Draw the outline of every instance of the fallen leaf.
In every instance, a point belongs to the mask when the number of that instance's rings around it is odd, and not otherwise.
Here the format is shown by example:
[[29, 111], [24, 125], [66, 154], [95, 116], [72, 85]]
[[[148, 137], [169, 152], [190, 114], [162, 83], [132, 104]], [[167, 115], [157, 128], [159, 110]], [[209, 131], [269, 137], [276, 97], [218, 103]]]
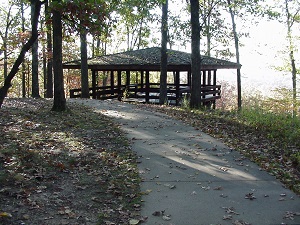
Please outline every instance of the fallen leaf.
[[5, 217], [8, 218], [6, 217], [10, 218], [13, 216], [9, 213], [5, 212], [1, 212], [0, 215], [0, 217]]
[[249, 225], [251, 224], [243, 221], [241, 221], [237, 220], [233, 222], [233, 225]]
[[252, 194], [254, 193], [249, 193], [245, 195], [245, 199], [253, 200], [257, 198]]
[[164, 219], [162, 220], [169, 221], [171, 220], [171, 217], [166, 215], [165, 214], [162, 218]]
[[215, 187], [214, 190], [223, 190], [223, 187], [221, 186], [217, 186], [219, 187]]
[[25, 214], [22, 216], [24, 220], [29, 220], [30, 218], [31, 217], [27, 214]]
[[151, 214], [154, 216], [160, 216], [161, 215], [161, 211], [156, 211]]
[[139, 224], [140, 220], [134, 219], [130, 219], [129, 222], [130, 225], [135, 225]]
[[224, 215], [223, 218], [223, 220], [232, 220], [232, 215]]

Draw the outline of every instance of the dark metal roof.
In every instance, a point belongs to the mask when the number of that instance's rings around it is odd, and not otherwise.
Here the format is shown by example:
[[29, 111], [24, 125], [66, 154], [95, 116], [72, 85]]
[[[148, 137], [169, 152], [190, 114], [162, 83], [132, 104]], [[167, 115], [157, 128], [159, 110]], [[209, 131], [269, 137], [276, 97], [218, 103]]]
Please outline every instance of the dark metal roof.
[[[89, 69], [96, 70], [145, 70], [160, 71], [161, 48], [157, 47], [153, 47], [139, 50], [128, 51], [119, 53], [101, 56], [94, 58], [88, 59], [88, 65]], [[191, 54], [184, 52], [172, 50], [167, 50], [168, 54], [168, 70], [174, 70], [189, 71], [191, 66]], [[206, 56], [201, 56], [202, 62], [201, 67], [203, 70], [226, 69], [238, 69], [242, 65], [228, 61]], [[81, 61], [79, 60], [65, 63], [63, 67], [67, 69], [79, 69]]]

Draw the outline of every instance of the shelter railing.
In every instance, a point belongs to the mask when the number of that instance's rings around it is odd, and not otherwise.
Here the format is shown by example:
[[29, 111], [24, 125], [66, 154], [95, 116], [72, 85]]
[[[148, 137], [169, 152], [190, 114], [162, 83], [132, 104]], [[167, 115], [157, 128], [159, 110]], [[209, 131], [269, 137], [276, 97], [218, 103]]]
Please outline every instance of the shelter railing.
[[[160, 83], [151, 83], [147, 85], [137, 84], [114, 86], [105, 86], [93, 88], [89, 88], [91, 98], [106, 100], [104, 99], [110, 99], [117, 98], [120, 100], [123, 98], [127, 99], [132, 98], [138, 99], [142, 99], [146, 102], [158, 103], [159, 96], [160, 90]], [[177, 105], [185, 97], [190, 97], [190, 87], [186, 84], [178, 86], [171, 84], [167, 84], [168, 101]], [[205, 85], [201, 87], [201, 102], [211, 102], [217, 99], [221, 98], [221, 85]], [[81, 89], [70, 89], [70, 98], [77, 98], [81, 96]]]

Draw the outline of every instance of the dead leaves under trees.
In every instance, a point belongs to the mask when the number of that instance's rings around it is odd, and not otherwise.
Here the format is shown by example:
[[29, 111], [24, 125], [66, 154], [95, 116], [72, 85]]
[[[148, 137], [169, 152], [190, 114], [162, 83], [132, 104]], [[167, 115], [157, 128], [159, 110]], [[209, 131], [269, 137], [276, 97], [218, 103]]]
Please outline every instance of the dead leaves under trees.
[[140, 200], [139, 191], [139, 177], [136, 165], [136, 157], [132, 152], [127, 141], [116, 125], [107, 117], [97, 114], [82, 106], [69, 104], [70, 111], [59, 113], [51, 112], [51, 102], [41, 99], [7, 99], [1, 110], [0, 127], [0, 224], [61, 224], [129, 224], [134, 224], [134, 220], [139, 217]]

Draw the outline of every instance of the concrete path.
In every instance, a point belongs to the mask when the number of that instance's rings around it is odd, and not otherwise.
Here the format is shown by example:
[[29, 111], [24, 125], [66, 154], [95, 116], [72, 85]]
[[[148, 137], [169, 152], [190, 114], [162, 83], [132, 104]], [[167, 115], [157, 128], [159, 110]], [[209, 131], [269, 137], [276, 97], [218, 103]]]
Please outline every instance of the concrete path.
[[140, 109], [136, 106], [115, 101], [79, 100], [69, 100], [71, 101], [82, 102], [87, 105], [95, 107], [96, 111], [112, 117], [115, 122], [120, 123], [123, 130], [127, 133], [127, 137], [132, 141], [132, 148], [139, 157], [139, 168], [142, 179], [141, 189], [144, 194], [141, 215], [148, 217], [147, 221], [142, 224], [153, 225], [189, 225], [232, 224], [241, 225], [246, 224], [259, 225], [300, 224], [300, 198], [289, 190], [284, 188], [282, 184], [273, 177], [235, 151], [229, 148], [219, 141], [179, 121], [172, 119], [165, 115]]

